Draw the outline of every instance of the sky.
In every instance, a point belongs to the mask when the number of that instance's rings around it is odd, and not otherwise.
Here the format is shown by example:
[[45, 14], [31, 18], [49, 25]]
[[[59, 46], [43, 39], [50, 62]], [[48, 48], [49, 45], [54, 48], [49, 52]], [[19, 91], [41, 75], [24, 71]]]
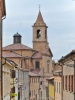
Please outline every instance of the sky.
[[53, 60], [57, 61], [63, 56], [64, 56], [70, 52], [74, 49], [75, 49], [75, 0], [15, 0], [5, 0], [6, 2], [6, 19], [4, 19], [3, 24], [3, 46], [5, 46], [13, 43], [13, 35], [18, 32], [18, 33], [22, 35], [22, 44], [26, 45], [30, 47], [32, 47], [32, 37], [33, 35], [32, 26], [35, 22], [37, 18], [39, 10], [39, 5], [41, 5], [41, 11], [44, 21], [48, 27], [47, 33], [48, 37], [49, 46], [53, 54]]

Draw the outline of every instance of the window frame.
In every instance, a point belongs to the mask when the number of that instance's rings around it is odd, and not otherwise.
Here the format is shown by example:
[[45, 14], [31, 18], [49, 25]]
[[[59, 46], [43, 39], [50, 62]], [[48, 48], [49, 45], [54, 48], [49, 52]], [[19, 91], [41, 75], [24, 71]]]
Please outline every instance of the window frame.
[[36, 61], [35, 63], [35, 67], [36, 69], [40, 69], [40, 61]]

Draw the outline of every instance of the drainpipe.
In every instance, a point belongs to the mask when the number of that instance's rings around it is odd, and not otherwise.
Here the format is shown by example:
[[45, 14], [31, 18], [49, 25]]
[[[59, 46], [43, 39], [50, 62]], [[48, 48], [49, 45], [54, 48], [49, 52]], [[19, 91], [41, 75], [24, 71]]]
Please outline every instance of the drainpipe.
[[75, 100], [75, 60], [73, 60], [74, 62], [74, 100]]
[[3, 34], [2, 29], [2, 20], [6, 18], [6, 16], [4, 16], [4, 18], [3, 16], [1, 20], [0, 18], [0, 78], [1, 84], [0, 82], [1, 86], [0, 84], [1, 90], [1, 98], [0, 99], [3, 100], [3, 75], [2, 62], [2, 32]]
[[3, 98], [2, 93], [2, 20], [0, 18], [0, 78], [1, 84], [0, 82], [1, 86], [0, 84], [1, 90], [0, 89], [1, 92], [1, 98], [0, 99], [2, 100], [2, 96]]

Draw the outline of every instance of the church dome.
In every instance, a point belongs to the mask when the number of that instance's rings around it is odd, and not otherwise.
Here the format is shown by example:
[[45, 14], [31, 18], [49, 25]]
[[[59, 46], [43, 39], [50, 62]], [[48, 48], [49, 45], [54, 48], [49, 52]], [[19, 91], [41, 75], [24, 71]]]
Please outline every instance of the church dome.
[[22, 37], [19, 33], [18, 35], [18, 31], [15, 35], [14, 33], [13, 39], [13, 43], [21, 43], [21, 37]]
[[16, 35], [15, 33], [13, 37], [17, 36], [21, 37], [21, 36], [17, 31]]

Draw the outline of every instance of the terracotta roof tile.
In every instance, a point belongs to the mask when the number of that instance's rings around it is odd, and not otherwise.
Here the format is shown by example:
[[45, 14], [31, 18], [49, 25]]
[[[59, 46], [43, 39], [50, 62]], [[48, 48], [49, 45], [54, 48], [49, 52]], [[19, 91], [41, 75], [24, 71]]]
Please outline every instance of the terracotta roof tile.
[[49, 50], [48, 48], [44, 50], [43, 53], [43, 54], [47, 54]]
[[7, 53], [3, 54], [3, 57], [5, 58], [9, 58], [12, 57], [10, 58], [15, 57], [17, 58], [18, 57], [19, 58], [24, 57], [16, 53], [9, 51]]
[[30, 76], [42, 76], [43, 72], [42, 69], [32, 69], [29, 73]]
[[14, 66], [14, 64], [17, 68], [18, 65], [13, 61], [9, 59], [6, 59], [6, 61], [7, 61], [12, 65]]
[[3, 47], [3, 50], [33, 50], [33, 49], [29, 47], [19, 43], [14, 43], [16, 44], [13, 44]]
[[34, 59], [38, 59], [42, 58], [42, 56], [39, 52], [35, 52], [37, 53], [33, 53], [35, 54], [31, 57]]
[[[53, 56], [52, 52], [50, 48], [45, 49], [42, 53], [43, 54], [44, 54], [48, 55]], [[50, 54], [48, 54], [49, 51]]]
[[14, 58], [12, 57], [19, 58], [28, 58], [28, 59], [32, 57], [30, 56], [23, 56], [13, 51], [8, 51], [7, 53], [3, 54], [3, 57], [7, 58], [11, 58], [9, 57]]

